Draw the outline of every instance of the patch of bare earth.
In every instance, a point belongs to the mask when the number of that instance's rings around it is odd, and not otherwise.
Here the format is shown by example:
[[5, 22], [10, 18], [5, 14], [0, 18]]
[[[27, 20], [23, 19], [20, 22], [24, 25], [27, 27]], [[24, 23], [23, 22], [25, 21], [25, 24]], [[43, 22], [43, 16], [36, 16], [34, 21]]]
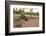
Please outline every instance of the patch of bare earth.
[[39, 25], [39, 19], [28, 19], [28, 21], [21, 20], [22, 24], [22, 27], [38, 27]]
[[39, 25], [39, 19], [28, 19], [28, 21], [22, 20], [15, 21], [17, 22], [13, 25], [16, 27], [38, 27]]

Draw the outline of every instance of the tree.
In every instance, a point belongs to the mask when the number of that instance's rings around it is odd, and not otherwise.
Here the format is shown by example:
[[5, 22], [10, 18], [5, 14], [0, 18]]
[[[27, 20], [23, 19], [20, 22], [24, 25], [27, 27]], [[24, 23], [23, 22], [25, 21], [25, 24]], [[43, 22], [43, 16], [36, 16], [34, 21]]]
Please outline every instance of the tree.
[[24, 15], [24, 8], [20, 8], [22, 9], [19, 9], [19, 13], [22, 15]]
[[23, 14], [25, 14], [24, 9], [24, 8], [20, 9], [19, 10], [19, 11], [21, 15], [21, 19], [25, 20], [26, 21], [27, 21], [27, 17]]
[[33, 13], [33, 11], [32, 13], [33, 9], [31, 9], [30, 12], [31, 16]]
[[13, 12], [15, 15], [15, 8], [13, 8]]
[[37, 14], [38, 15], [39, 15], [38, 11]]

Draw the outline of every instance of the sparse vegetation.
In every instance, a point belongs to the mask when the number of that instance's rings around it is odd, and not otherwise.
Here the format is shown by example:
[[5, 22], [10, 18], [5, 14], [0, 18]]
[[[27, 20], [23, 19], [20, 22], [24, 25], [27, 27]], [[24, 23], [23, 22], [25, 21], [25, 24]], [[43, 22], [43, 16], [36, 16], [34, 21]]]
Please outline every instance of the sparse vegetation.
[[[25, 14], [25, 11], [24, 11], [25, 9], [24, 8], [21, 8], [21, 9], [17, 10], [17, 7], [16, 10], [15, 9], [13, 9], [14, 15], [13, 16], [14, 16], [14, 19], [16, 23], [16, 27], [22, 27], [22, 23], [18, 23], [18, 20], [19, 20], [19, 22], [22, 22], [20, 20], [28, 21], [28, 19], [39, 19], [39, 14], [37, 10], [37, 13], [32, 12], [33, 11], [33, 9], [30, 10], [30, 12], [27, 11]], [[17, 22], [16, 22], [17, 21]]]

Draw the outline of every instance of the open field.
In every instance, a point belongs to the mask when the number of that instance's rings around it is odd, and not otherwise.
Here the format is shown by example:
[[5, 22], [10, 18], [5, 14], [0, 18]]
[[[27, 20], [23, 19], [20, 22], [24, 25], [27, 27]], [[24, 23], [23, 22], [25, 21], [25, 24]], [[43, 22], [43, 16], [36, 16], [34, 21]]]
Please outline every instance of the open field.
[[[35, 15], [26, 15], [28, 14], [24, 15], [28, 18], [33, 18], [36, 19], [34, 18], [39, 19], [39, 16]], [[22, 15], [19, 14], [14, 14], [14, 18], [18, 18]]]
[[13, 26], [16, 27], [38, 27], [39, 25], [39, 12], [37, 8], [37, 10], [32, 8], [13, 8], [13, 23], [14, 21]]
[[38, 27], [39, 25], [39, 16], [31, 15], [27, 15], [26, 13], [25, 17], [26, 16], [28, 20], [26, 21], [20, 18], [21, 15], [19, 14], [15, 14], [13, 15], [14, 19], [14, 21], [13, 19], [14, 23], [13, 26], [16, 27]]

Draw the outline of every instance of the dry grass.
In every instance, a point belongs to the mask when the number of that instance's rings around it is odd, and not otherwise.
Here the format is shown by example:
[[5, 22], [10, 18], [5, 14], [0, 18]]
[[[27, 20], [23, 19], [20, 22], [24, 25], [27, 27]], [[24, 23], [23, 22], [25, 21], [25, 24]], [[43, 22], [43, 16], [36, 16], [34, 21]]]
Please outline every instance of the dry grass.
[[19, 14], [15, 14], [14, 16], [14, 20], [15, 20], [13, 25], [15, 26], [13, 27], [38, 27], [39, 25], [39, 16], [29, 16], [31, 15], [27, 16], [26, 14], [26, 16], [28, 19], [28, 21], [26, 21], [20, 18], [21, 15]]

